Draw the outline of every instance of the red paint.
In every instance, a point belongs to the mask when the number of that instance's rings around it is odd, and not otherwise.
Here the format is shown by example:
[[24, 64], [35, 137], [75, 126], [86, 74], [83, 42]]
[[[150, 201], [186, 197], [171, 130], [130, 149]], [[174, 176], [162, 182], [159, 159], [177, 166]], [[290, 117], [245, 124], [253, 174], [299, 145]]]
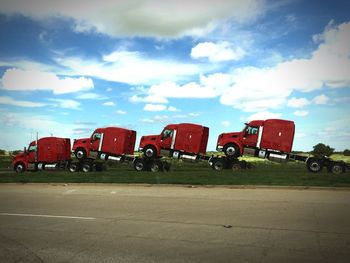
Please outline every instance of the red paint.
[[69, 138], [45, 137], [38, 140], [36, 146], [36, 141], [31, 142], [28, 148], [24, 152], [15, 156], [13, 160], [13, 165], [15, 168], [18, 163], [23, 163], [25, 168], [28, 169], [28, 164], [38, 164], [36, 163], [50, 164], [68, 161], [71, 159], [71, 153], [70, 148], [71, 146]]
[[144, 136], [141, 138], [139, 148], [143, 149], [150, 145], [155, 148], [158, 156], [160, 156], [160, 150], [170, 150], [196, 154], [205, 154], [208, 140], [209, 132], [209, 128], [204, 126], [195, 124], [187, 123], [183, 123], [179, 124], [169, 124], [163, 129], [162, 133], [158, 135], [154, 135]]
[[[294, 122], [292, 121], [276, 119], [270, 119], [264, 121], [260, 120], [256, 120], [249, 122], [241, 132], [223, 133], [219, 135], [217, 143], [217, 149], [220, 150], [224, 149], [228, 144], [233, 144], [237, 146], [239, 150], [239, 155], [241, 156], [245, 147], [252, 148], [263, 149], [267, 149], [280, 152], [286, 153], [290, 153], [292, 150], [295, 128]], [[260, 144], [258, 144], [259, 132], [262, 132]]]
[[[111, 155], [117, 156], [127, 154], [133, 154], [134, 152], [136, 137], [136, 131], [123, 128], [115, 127], [109, 127], [105, 128], [97, 128], [92, 134], [90, 138], [85, 138], [74, 140], [72, 151], [74, 151], [79, 148], [83, 148], [87, 154], [88, 157], [92, 151], [100, 153], [105, 153]], [[99, 149], [100, 144], [101, 148]]]

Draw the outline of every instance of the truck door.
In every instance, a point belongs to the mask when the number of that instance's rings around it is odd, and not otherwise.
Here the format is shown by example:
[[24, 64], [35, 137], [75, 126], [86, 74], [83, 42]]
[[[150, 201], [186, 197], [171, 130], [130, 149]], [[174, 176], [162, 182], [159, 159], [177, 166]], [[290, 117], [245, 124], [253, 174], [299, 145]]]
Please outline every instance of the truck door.
[[175, 139], [176, 130], [168, 128], [165, 128], [162, 133], [161, 136], [160, 145], [162, 149], [172, 149], [173, 147], [173, 142]]
[[245, 146], [254, 147], [256, 147], [258, 138], [258, 135], [259, 127], [247, 126], [245, 129], [245, 133], [243, 138], [243, 142]]
[[101, 151], [102, 143], [102, 133], [94, 132], [92, 136], [91, 135], [91, 140], [90, 149], [93, 151]]
[[37, 161], [36, 159], [36, 155], [37, 147], [35, 144], [35, 142], [33, 142], [29, 145], [28, 150], [28, 161], [31, 163]]

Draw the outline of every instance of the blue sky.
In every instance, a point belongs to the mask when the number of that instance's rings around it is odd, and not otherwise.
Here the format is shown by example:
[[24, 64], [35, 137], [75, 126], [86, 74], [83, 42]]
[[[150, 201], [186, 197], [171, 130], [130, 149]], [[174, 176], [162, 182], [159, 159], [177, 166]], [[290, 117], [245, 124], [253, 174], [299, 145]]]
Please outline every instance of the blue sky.
[[350, 148], [350, 5], [350, 1], [308, 1], [296, 0], [274, 1], [251, 0], [191, 1], [135, 1], [104, 1], [88, 0], [83, 2], [75, 0], [66, 1], [20, 0], [6, 1], [0, 0], [0, 137], [0, 148], [10, 150], [23, 149], [38, 132], [40, 137], [53, 135], [60, 137], [80, 138], [89, 136], [95, 128], [114, 125], [135, 129], [139, 139], [142, 135], [157, 134], [169, 123], [192, 122], [210, 127], [208, 150], [214, 150], [219, 133], [242, 130], [244, 122], [254, 119], [278, 118], [294, 120], [296, 124], [296, 135], [294, 141], [294, 150], [312, 151], [312, 146], [320, 142], [327, 144], [339, 151]]

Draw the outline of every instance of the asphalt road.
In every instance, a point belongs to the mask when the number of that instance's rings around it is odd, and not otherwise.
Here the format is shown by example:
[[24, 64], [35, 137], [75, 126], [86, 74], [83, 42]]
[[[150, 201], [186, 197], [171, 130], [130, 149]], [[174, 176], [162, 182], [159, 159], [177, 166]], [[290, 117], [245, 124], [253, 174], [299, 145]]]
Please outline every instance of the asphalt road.
[[349, 262], [350, 254], [350, 190], [328, 190], [258, 189], [198, 188], [163, 186], [81, 185], [11, 185], [1, 184], [0, 189], [0, 262], [216, 262]]

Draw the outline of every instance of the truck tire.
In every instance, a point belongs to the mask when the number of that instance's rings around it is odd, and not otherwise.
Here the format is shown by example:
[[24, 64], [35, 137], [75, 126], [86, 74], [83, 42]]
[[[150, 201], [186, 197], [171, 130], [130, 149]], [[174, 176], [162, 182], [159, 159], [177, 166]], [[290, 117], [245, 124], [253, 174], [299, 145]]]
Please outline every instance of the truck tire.
[[104, 166], [103, 163], [96, 163], [95, 166], [95, 170], [98, 172], [102, 172], [104, 170]]
[[166, 161], [164, 161], [162, 162], [163, 166], [163, 171], [168, 172], [170, 171], [170, 167], [171, 167], [170, 163]]
[[163, 167], [162, 162], [158, 160], [154, 160], [151, 164], [150, 166], [150, 170], [153, 172], [159, 172], [163, 171]]
[[146, 164], [144, 160], [140, 158], [138, 158], [134, 161], [133, 165], [135, 170], [140, 172], [141, 171], [145, 171], [146, 169]]
[[235, 161], [233, 162], [231, 167], [232, 171], [238, 171], [242, 169], [243, 168], [241, 163], [239, 161]]
[[345, 172], [345, 170], [344, 166], [340, 163], [332, 163], [330, 166], [330, 170], [333, 174], [337, 174], [337, 175], [341, 174]]
[[86, 150], [83, 148], [77, 148], [75, 151], [75, 155], [78, 160], [82, 160], [86, 158], [87, 157]]
[[79, 169], [78, 164], [76, 163], [71, 163], [69, 166], [69, 171], [73, 173], [73, 172], [77, 172]]
[[157, 155], [157, 151], [154, 146], [150, 145], [147, 145], [143, 150], [144, 156], [147, 158], [155, 158]]
[[307, 161], [306, 166], [307, 164], [307, 168], [310, 172], [317, 173], [321, 171], [323, 167], [323, 162], [319, 159], [315, 158], [311, 158]]
[[15, 168], [16, 173], [23, 173], [25, 171], [25, 167], [24, 163], [20, 162], [16, 164], [14, 168]]
[[230, 144], [226, 144], [223, 149], [224, 152], [227, 157], [238, 157], [240, 156], [240, 152], [239, 149], [237, 145], [233, 143], [228, 143]]
[[214, 170], [219, 171], [223, 170], [225, 168], [226, 164], [222, 158], [217, 158], [213, 160], [212, 167]]
[[91, 163], [86, 162], [86, 164], [85, 162], [82, 166], [82, 171], [86, 173], [91, 171], [92, 170], [92, 166]]

